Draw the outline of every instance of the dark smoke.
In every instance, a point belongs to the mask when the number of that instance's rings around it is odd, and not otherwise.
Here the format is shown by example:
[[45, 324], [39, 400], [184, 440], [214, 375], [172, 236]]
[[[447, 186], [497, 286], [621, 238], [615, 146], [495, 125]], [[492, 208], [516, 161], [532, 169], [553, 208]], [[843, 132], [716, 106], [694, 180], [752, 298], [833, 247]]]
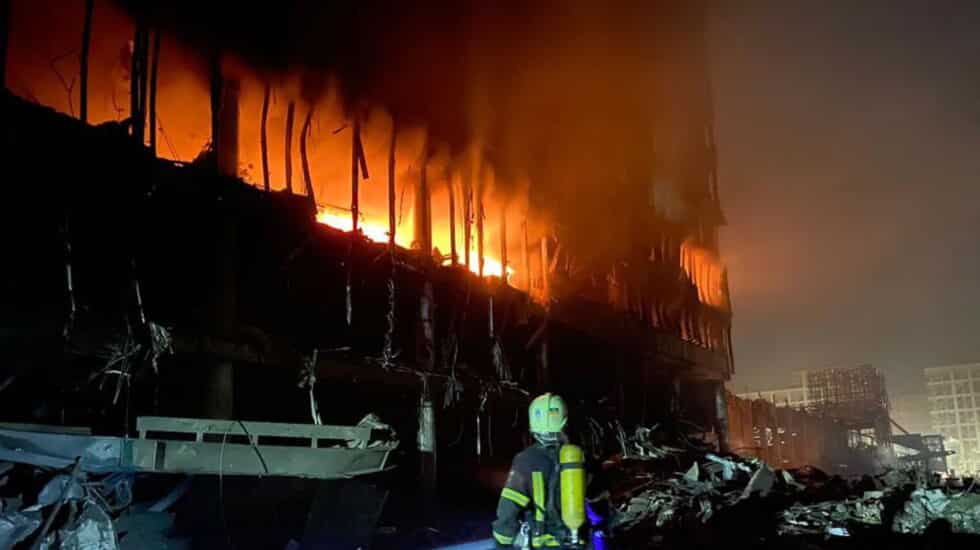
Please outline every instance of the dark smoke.
[[[656, 175], [680, 176], [686, 163], [698, 162], [685, 150], [699, 139], [698, 121], [708, 92], [702, 37], [704, 8], [699, 2], [661, 0], [604, 2], [585, 0], [527, 2], [462, 0], [325, 2], [312, 0], [255, 3], [189, 0], [116, 0], [136, 20], [161, 29], [206, 55], [230, 52], [271, 82], [299, 75], [302, 97], [312, 103], [327, 92], [330, 79], [340, 83], [346, 107], [380, 105], [399, 118], [399, 124], [425, 126], [434, 141], [445, 143], [454, 157], [472, 143], [481, 143], [502, 184], [529, 178], [532, 206], [550, 212], [569, 239], [578, 240], [582, 252], [617, 254], [644, 222], [650, 183]], [[604, 219], [612, 222], [603, 233], [594, 230]]]

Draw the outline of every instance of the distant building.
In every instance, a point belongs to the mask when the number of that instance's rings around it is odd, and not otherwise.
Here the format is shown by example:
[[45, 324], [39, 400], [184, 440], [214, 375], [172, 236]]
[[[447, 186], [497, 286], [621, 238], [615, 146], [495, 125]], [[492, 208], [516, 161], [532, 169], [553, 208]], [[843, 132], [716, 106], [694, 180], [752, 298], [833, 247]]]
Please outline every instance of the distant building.
[[740, 398], [750, 400], [756, 400], [761, 399], [781, 407], [786, 406], [796, 409], [805, 409], [809, 404], [806, 391], [804, 386], [800, 385], [781, 389], [777, 389], [753, 392], [746, 392], [735, 394]]
[[955, 452], [948, 460], [950, 468], [959, 473], [974, 474], [980, 472], [980, 447], [978, 447], [978, 435], [980, 435], [980, 414], [977, 409], [980, 404], [980, 363], [973, 363], [929, 368], [924, 370], [928, 389], [928, 399], [932, 426], [935, 431], [945, 436], [946, 448]]
[[840, 420], [848, 429], [849, 447], [875, 447], [881, 442], [890, 442], [892, 433], [889, 412], [889, 400], [884, 377], [880, 370], [866, 364], [852, 367], [798, 371], [799, 384], [788, 388], [736, 394], [743, 399], [763, 399], [781, 407], [802, 409], [814, 414]]
[[[895, 395], [888, 393], [889, 414], [896, 424], [909, 433], [917, 433], [926, 434], [935, 432], [930, 414], [929, 399], [923, 383], [922, 392], [908, 392]], [[748, 391], [736, 394], [740, 398], [749, 400], [760, 399], [767, 401], [779, 407], [789, 407], [795, 409], [815, 410], [818, 402], [812, 390], [804, 384], [805, 378], [805, 372], [800, 372], [801, 384], [784, 388], [759, 391]]]

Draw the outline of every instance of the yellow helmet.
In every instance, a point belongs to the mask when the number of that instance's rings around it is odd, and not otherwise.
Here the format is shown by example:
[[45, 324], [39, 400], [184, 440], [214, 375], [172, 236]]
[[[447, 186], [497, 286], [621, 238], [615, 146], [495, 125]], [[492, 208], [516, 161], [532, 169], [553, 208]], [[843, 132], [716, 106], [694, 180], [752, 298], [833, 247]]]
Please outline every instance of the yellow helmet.
[[562, 431], [567, 421], [567, 409], [564, 400], [559, 396], [548, 392], [539, 396], [532, 401], [528, 410], [530, 431], [533, 433], [544, 434], [557, 433]]

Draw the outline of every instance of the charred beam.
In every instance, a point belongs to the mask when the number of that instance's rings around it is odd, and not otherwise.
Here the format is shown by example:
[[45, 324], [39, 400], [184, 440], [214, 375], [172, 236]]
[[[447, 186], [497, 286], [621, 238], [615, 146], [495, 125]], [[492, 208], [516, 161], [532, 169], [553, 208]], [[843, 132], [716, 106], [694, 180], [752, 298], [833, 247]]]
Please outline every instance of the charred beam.
[[359, 179], [360, 157], [359, 153], [360, 131], [360, 119], [356, 112], [353, 117], [353, 122], [351, 148], [351, 204], [352, 230], [355, 234], [358, 230], [359, 206]]
[[240, 91], [238, 81], [229, 78], [223, 82], [219, 108], [219, 124], [217, 130], [218, 140], [216, 144], [216, 159], [219, 173], [228, 176], [236, 176], [238, 171], [238, 141], [239, 119], [239, 95]]
[[136, 26], [133, 42], [130, 79], [132, 135], [135, 141], [141, 145], [145, 143], [147, 81], [148, 39], [148, 32], [145, 26], [138, 22]]
[[88, 76], [89, 56], [91, 41], [91, 33], [94, 10], [94, 0], [86, 0], [83, 24], [82, 41], [80, 59], [80, 120], [84, 123], [88, 123]]
[[476, 195], [476, 215], [477, 237], [478, 269], [478, 274], [481, 278], [484, 276], [485, 260], [484, 247], [485, 243], [484, 236], [484, 222], [485, 218], [484, 199], [484, 185], [481, 177], [477, 184]]
[[212, 146], [214, 154], [216, 167], [219, 173], [228, 176], [236, 176], [238, 168], [239, 94], [239, 83], [232, 79], [225, 79], [222, 72], [222, 65], [220, 52], [215, 52], [211, 60], [211, 90]]
[[547, 236], [542, 236], [540, 241], [541, 251], [541, 266], [542, 288], [543, 301], [546, 314], [542, 336], [539, 359], [539, 364], [538, 381], [540, 385], [547, 386], [550, 382], [550, 370], [548, 318], [551, 306], [550, 295], [549, 272], [548, 268], [549, 260], [549, 253], [548, 240]]
[[386, 316], [387, 328], [384, 338], [382, 352], [382, 366], [386, 370], [393, 366], [395, 354], [394, 344], [397, 321], [396, 276], [395, 250], [396, 226], [395, 193], [396, 153], [397, 131], [397, 122], [393, 114], [389, 148], [387, 193], [389, 229], [388, 234], [388, 250], [390, 265], [390, 274], [387, 286], [388, 294], [388, 312]]
[[473, 182], [475, 169], [468, 176], [464, 176], [463, 185], [464, 217], [464, 262], [467, 270], [470, 270], [471, 264], [472, 221], [473, 211]]
[[223, 81], [223, 77], [221, 72], [220, 55], [218, 52], [213, 52], [210, 62], [210, 94], [211, 116], [211, 143], [216, 155], [219, 149], [219, 131], [221, 115], [221, 104]]
[[149, 68], [150, 50], [150, 33], [149, 28], [144, 26], [139, 35], [139, 65], [140, 69], [139, 74], [138, 90], [139, 94], [139, 143], [144, 145], [146, 138], [146, 132], [148, 109]]
[[396, 156], [397, 121], [393, 116], [392, 121], [391, 141], [390, 141], [388, 161], [388, 190], [387, 188], [389, 227], [389, 252], [393, 254], [395, 243], [396, 223], [395, 190]]
[[[138, 122], [139, 115], [138, 60], [138, 50], [140, 29], [137, 23], [137, 27], [134, 36], [130, 64], [130, 119], [132, 126], [132, 134], [135, 139], [139, 140], [137, 133], [139, 127]], [[214, 84], [212, 80], [212, 109], [214, 106]]]
[[158, 81], [158, 73], [161, 45], [161, 35], [158, 29], [154, 34], [154, 39], [150, 72], [149, 111], [149, 119], [150, 147], [154, 157], [157, 152], [157, 103]]
[[295, 101], [290, 101], [288, 105], [285, 132], [285, 182], [287, 193], [293, 194], [292, 179], [292, 139], [295, 111]]
[[508, 263], [507, 248], [507, 225], [506, 208], [501, 208], [500, 229], [500, 258], [502, 269], [501, 278], [505, 285], [508, 281], [507, 272]]
[[529, 247], [527, 229], [527, 222], [526, 218], [522, 222], [522, 269], [524, 280], [525, 291], [529, 296], [531, 292], [531, 275], [529, 257]]
[[453, 184], [453, 179], [450, 173], [447, 180], [448, 186], [450, 237], [450, 256], [451, 264], [455, 266], [458, 264], [458, 258], [456, 238], [456, 221], [455, 190]]
[[263, 180], [264, 189], [267, 193], [271, 190], [269, 166], [268, 153], [268, 147], [267, 124], [271, 92], [271, 88], [270, 84], [266, 83], [263, 99], [260, 127], [260, 137], [261, 157]]
[[427, 171], [428, 151], [428, 144], [423, 146], [420, 168], [419, 184], [417, 190], [416, 205], [415, 228], [416, 239], [420, 250], [427, 255], [432, 254], [431, 198], [428, 183]]
[[360, 115], [355, 111], [353, 115], [353, 122], [351, 146], [351, 205], [352, 227], [350, 235], [348, 251], [348, 259], [346, 266], [345, 305], [347, 326], [351, 328], [353, 319], [353, 296], [352, 292], [353, 270], [353, 263], [352, 256], [359, 229], [359, 175], [362, 159], [362, 149], [360, 139]]
[[369, 178], [368, 167], [366, 161], [366, 156], [364, 151], [363, 142], [359, 125], [356, 137], [356, 143], [355, 143], [358, 165], [361, 173], [360, 175], [361, 179], [368, 180]]
[[314, 210], [316, 209], [316, 202], [313, 184], [310, 169], [307, 151], [307, 142], [309, 138], [310, 127], [314, 109], [311, 107], [308, 111], [301, 131], [300, 142], [300, 153], [306, 193]]
[[550, 303], [549, 265], [549, 253], [548, 240], [547, 236], [541, 236], [540, 249], [542, 286], [543, 300], [546, 310], [549, 309]]

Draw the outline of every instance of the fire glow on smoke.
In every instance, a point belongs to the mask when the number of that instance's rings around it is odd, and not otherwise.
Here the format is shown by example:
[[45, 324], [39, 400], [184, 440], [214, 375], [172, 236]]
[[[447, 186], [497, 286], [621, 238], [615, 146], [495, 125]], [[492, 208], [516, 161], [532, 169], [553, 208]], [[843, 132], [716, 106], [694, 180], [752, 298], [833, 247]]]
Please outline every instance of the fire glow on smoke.
[[[359, 184], [360, 232], [371, 241], [388, 242], [387, 168], [391, 143], [395, 141], [396, 244], [416, 250], [414, 206], [423, 164], [431, 202], [432, 256], [450, 264], [450, 225], [454, 225], [458, 263], [465, 264], [466, 224], [470, 225], [469, 267], [479, 273], [475, 210], [463, 213], [466, 193], [483, 197], [484, 276], [500, 276], [504, 271], [500, 260], [506, 253], [508, 282], [540, 298], [543, 284], [541, 246], [535, 245], [564, 218], [592, 224], [592, 213], [611, 207], [609, 169], [649, 155], [644, 140], [610, 140], [646, 117], [631, 107], [664, 105], [675, 111], [671, 93], [652, 99], [649, 78], [659, 83], [672, 73], [653, 70], [638, 72], [628, 56], [610, 56], [661, 35], [666, 42], [660, 46], [671, 52], [676, 33], [650, 33], [647, 16], [632, 17], [634, 35], [624, 31], [626, 20], [595, 17], [554, 20], [545, 8], [539, 15], [559, 26], [536, 27], [531, 23], [512, 34], [520, 54], [509, 66], [517, 72], [507, 82], [506, 110], [494, 111], [487, 96], [460, 94], [467, 106], [469, 142], [449, 145], [420, 117], [395, 120], [380, 101], [358, 105], [363, 154], [370, 175], [364, 174]], [[309, 187], [319, 205], [349, 205], [351, 198], [352, 102], [336, 75], [310, 74], [309, 67], [282, 65], [270, 73], [229, 52], [222, 62], [222, 75], [238, 84], [238, 177], [256, 187], [306, 194]], [[54, 0], [14, 0], [7, 63], [7, 85], [14, 93], [74, 116], [79, 115], [79, 43], [85, 3]], [[201, 49], [163, 30], [157, 88], [157, 155], [189, 163], [206, 148], [211, 138], [209, 72]], [[117, 1], [96, 0], [88, 78], [88, 119], [93, 125], [128, 118], [133, 22]], [[686, 242], [680, 263], [703, 303], [728, 308], [725, 267], [716, 253]], [[597, 238], [565, 242], [559, 253], [586, 271], [609, 272], [609, 263], [592, 266], [590, 260], [630, 240], [622, 232], [628, 223], [609, 223]], [[453, 76], [470, 80], [474, 91], [486, 90], [479, 54], [496, 61], [497, 27], [480, 25], [488, 40], [467, 42], [474, 46], [475, 72]], [[316, 216], [320, 222], [344, 231], [351, 231], [350, 211], [327, 207]], [[594, 39], [570, 44], [554, 39], [572, 31], [584, 37], [622, 38], [616, 49], [596, 48]], [[582, 104], [611, 107], [586, 117], [549, 118], [566, 111], [580, 113]], [[662, 129], [664, 138], [682, 143], [685, 130], [680, 124]], [[310, 183], [305, 182], [300, 142], [305, 139]], [[491, 165], [495, 157], [510, 159], [507, 171]], [[601, 68], [600, 77], [582, 78], [584, 68]], [[633, 98], [619, 84], [632, 81]], [[585, 30], [615, 29], [615, 33], [581, 33]], [[290, 133], [286, 131], [289, 111], [295, 114]], [[561, 56], [555, 56], [550, 44], [561, 44]], [[267, 149], [266, 163], [262, 156], [263, 127]], [[427, 69], [431, 62], [428, 53], [420, 58]], [[528, 194], [531, 188], [537, 191], [533, 207]], [[552, 120], [575, 121], [553, 127]], [[305, 137], [301, 131], [308, 116], [310, 121]], [[387, 80], [400, 81], [396, 72]]]

